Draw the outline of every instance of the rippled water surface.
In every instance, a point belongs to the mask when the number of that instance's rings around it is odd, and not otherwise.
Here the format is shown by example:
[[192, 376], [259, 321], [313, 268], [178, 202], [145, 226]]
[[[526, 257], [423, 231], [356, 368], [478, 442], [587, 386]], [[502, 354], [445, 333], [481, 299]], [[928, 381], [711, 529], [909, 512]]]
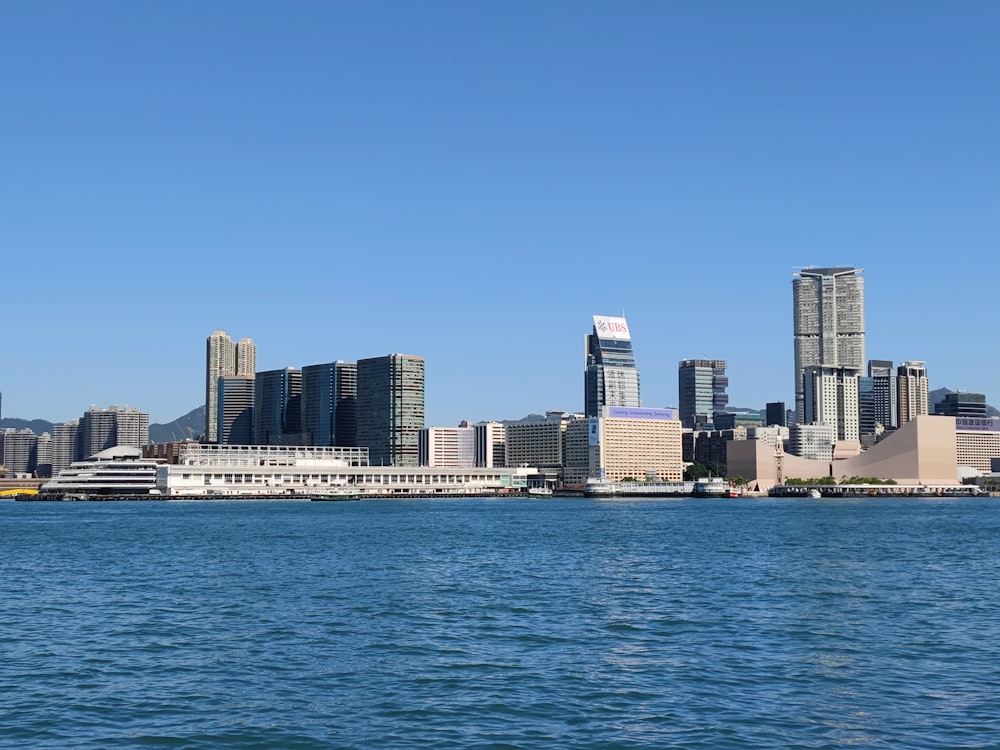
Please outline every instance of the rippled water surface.
[[985, 748], [1000, 744], [1000, 501], [590, 500], [474, 500], [332, 503], [0, 503], [0, 744], [6, 747], [307, 748], [657, 748], [836, 747]]

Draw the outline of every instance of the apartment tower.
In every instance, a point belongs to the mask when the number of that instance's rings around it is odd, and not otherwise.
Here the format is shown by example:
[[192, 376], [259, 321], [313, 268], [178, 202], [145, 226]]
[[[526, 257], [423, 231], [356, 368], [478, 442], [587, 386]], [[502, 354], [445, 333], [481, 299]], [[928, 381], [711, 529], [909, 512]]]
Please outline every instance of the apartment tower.
[[640, 407], [639, 374], [634, 357], [629, 329], [625, 318], [594, 315], [592, 333], [585, 336], [585, 414], [589, 417], [598, 417], [605, 406]]
[[925, 363], [921, 361], [905, 361], [897, 369], [898, 420], [900, 427], [918, 416], [929, 414], [929, 398], [928, 381]]
[[795, 272], [793, 282], [794, 375], [796, 420], [801, 423], [805, 421], [805, 371], [812, 367], [853, 369], [859, 374], [863, 371], [865, 363], [864, 283], [860, 269], [845, 267], [829, 268], [810, 268]]
[[218, 426], [218, 405], [219, 379], [226, 377], [254, 377], [256, 370], [256, 358], [255, 345], [251, 338], [242, 338], [236, 344], [225, 331], [216, 330], [207, 338], [206, 377], [206, 443], [219, 443]]

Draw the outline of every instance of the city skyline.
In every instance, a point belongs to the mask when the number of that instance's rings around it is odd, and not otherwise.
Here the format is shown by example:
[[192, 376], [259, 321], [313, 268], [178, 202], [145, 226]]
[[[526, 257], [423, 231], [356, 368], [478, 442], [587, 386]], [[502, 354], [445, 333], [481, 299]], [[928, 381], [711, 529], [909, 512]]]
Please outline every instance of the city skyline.
[[204, 338], [216, 328], [254, 338], [260, 371], [405, 351], [426, 357], [426, 424], [517, 418], [550, 409], [581, 410], [579, 332], [594, 313], [628, 317], [645, 407], [677, 406], [677, 362], [714, 356], [728, 361], [729, 403], [756, 409], [776, 400], [792, 404], [789, 276], [804, 266], [865, 268], [867, 357], [926, 363], [931, 388], [1000, 393], [1000, 357], [989, 350], [993, 295], [969, 285], [1000, 272], [996, 133], [1000, 106], [988, 93], [1000, 69], [1000, 7], [982, 1], [943, 6], [888, 2], [869, 7], [772, 2], [748, 5], [566, 3], [306, 5], [289, 12], [262, 4], [141, 5], [113, 2], [20, 4], [5, 9], [9, 121], [0, 245], [11, 250], [4, 299], [24, 314], [0, 372], [4, 416], [67, 422], [93, 404], [133, 405], [165, 424], [205, 401]]

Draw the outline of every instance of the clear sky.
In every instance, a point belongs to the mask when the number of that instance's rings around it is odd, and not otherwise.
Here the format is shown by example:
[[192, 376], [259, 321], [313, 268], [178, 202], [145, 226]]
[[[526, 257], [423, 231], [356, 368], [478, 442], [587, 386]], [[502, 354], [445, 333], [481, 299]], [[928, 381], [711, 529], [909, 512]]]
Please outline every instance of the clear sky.
[[982, 392], [1000, 402], [1000, 351], [996, 346], [1000, 222], [1000, 2], [538, 1], [101, 1], [8, 0], [0, 5], [0, 244], [6, 333], [0, 363], [3, 416], [65, 421], [94, 405], [131, 405], [166, 423], [204, 402], [205, 339], [215, 328], [256, 340], [259, 370], [401, 353], [425, 356], [427, 425], [583, 409], [583, 340], [595, 313], [628, 317], [646, 406], [677, 405], [677, 361], [700, 356], [729, 360], [730, 404], [751, 407], [792, 398], [791, 279], [796, 267], [853, 265], [866, 270], [868, 358], [926, 360], [931, 386]]

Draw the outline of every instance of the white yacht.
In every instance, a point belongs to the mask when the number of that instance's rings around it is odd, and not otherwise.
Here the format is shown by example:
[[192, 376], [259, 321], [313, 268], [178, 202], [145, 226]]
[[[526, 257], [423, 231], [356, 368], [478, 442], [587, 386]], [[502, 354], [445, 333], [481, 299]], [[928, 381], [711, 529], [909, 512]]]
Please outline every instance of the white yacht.
[[71, 499], [99, 498], [105, 496], [118, 496], [159, 495], [156, 484], [158, 461], [144, 458], [140, 449], [126, 446], [116, 446], [100, 452], [84, 460], [73, 463], [39, 488], [39, 493], [43, 495], [56, 495]]

